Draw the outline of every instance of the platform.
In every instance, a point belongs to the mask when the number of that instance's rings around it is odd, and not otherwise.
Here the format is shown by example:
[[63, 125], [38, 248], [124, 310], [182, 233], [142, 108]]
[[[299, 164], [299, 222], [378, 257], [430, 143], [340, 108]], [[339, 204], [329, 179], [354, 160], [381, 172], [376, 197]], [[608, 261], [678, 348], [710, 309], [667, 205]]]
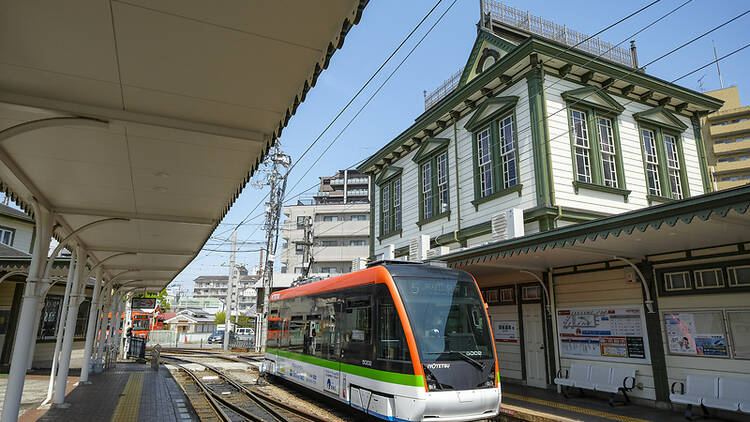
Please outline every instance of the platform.
[[[31, 409], [26, 410], [19, 420], [24, 422], [97, 421], [128, 422], [179, 422], [198, 421], [196, 414], [183, 392], [166, 368], [161, 366], [158, 372], [143, 364], [126, 362], [120, 362], [113, 368], [100, 374], [92, 374], [90, 378], [91, 384], [77, 384], [67, 393], [65, 401], [70, 407], [51, 407]], [[24, 388], [24, 398], [34, 393]], [[46, 382], [49, 378], [45, 377], [44, 391], [46, 394]]]

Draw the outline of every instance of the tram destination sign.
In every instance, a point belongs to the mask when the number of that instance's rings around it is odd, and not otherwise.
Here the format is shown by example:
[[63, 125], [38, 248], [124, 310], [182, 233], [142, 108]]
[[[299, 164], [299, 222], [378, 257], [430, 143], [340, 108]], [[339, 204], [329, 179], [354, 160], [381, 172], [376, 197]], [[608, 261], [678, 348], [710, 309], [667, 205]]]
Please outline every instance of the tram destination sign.
[[151, 309], [156, 308], [156, 298], [141, 298], [135, 297], [131, 299], [131, 308], [136, 309]]

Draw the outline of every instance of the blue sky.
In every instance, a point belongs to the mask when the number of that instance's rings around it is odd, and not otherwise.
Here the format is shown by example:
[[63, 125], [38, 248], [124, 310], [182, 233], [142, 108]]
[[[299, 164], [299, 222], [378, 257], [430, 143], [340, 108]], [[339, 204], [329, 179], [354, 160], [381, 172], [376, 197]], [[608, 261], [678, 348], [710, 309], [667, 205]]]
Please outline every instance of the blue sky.
[[[433, 14], [371, 84], [295, 168], [289, 179], [287, 196], [293, 196], [316, 184], [320, 176], [330, 175], [371, 155], [410, 125], [424, 110], [423, 90], [431, 91], [464, 65], [476, 36], [476, 24], [479, 18], [479, 0], [459, 0], [386, 85], [307, 175], [301, 177], [361, 106], [452, 1], [443, 0]], [[295, 161], [437, 0], [423, 1], [375, 0], [366, 7], [361, 22], [348, 33], [343, 49], [335, 53], [328, 69], [323, 72], [281, 137], [282, 148]], [[743, 1], [715, 0], [693, 0], [678, 11], [636, 37], [639, 61], [642, 65], [748, 9], [750, 3]], [[557, 2], [532, 0], [505, 3], [590, 35], [653, 1], [593, 1], [572, 0]], [[713, 39], [721, 56], [750, 42], [750, 13], [742, 18], [660, 61], [648, 66], [647, 73], [666, 80], [671, 80], [713, 60]], [[601, 39], [616, 44], [687, 0], [661, 0], [647, 10], [601, 34]], [[228, 273], [229, 254], [222, 252], [203, 252], [175, 280], [192, 291], [192, 280], [200, 275]], [[750, 85], [748, 80], [749, 48], [720, 62], [724, 86], [738, 85], [743, 104], [750, 104]], [[217, 238], [227, 238], [233, 225], [245, 218], [267, 192], [248, 185], [215, 233]], [[678, 83], [696, 91], [720, 89], [715, 66], [711, 66]], [[263, 241], [264, 234], [260, 228], [261, 216], [250, 220], [238, 230], [238, 241]], [[241, 252], [236, 261], [251, 266], [258, 264], [258, 252]], [[238, 251], [258, 250], [258, 244], [239, 244]], [[230, 246], [226, 245], [208, 248], [227, 250]], [[221, 245], [220, 241], [210, 240], [209, 245]], [[257, 215], [265, 207], [261, 206], [251, 216]]]

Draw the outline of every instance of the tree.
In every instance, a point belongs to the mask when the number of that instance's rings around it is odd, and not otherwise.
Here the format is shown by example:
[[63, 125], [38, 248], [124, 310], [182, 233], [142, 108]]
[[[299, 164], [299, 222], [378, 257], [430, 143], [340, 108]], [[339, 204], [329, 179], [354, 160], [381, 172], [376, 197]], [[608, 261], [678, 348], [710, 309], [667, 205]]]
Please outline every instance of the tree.
[[218, 325], [225, 324], [225, 312], [222, 311], [215, 314], [215, 323]]

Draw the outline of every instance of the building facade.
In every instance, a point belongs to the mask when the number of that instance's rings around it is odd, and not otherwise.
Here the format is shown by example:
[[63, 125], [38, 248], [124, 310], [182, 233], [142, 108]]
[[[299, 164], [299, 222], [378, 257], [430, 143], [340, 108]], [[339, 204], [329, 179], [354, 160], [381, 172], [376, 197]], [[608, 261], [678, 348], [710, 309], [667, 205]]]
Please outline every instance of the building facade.
[[[258, 274], [249, 274], [245, 267], [238, 267], [239, 273], [239, 279], [232, 285], [232, 296], [231, 305], [233, 312], [238, 311], [243, 315], [255, 314], [257, 295], [257, 288], [255, 286], [259, 279]], [[228, 275], [221, 276], [211, 275], [209, 276], [200, 276], [194, 279], [193, 299], [207, 299], [211, 298], [219, 301], [222, 305], [220, 310], [225, 310], [224, 304], [226, 300], [228, 281]]]
[[428, 234], [429, 246], [437, 252], [475, 246], [508, 234], [507, 227], [516, 227], [514, 235], [534, 233], [701, 194], [711, 189], [698, 117], [721, 106], [719, 100], [664, 81], [640, 71], [636, 66], [617, 63], [539, 36], [505, 23], [503, 16], [492, 14], [491, 23], [481, 28], [457, 86], [444, 97], [431, 103], [412, 125], [357, 168], [372, 176], [372, 257], [407, 257], [412, 244]]
[[340, 170], [333, 177], [320, 177], [320, 187], [314, 198], [315, 204], [344, 204], [369, 203], [369, 177], [355, 170]]
[[671, 383], [685, 382], [687, 375], [748, 377], [746, 334], [750, 325], [750, 280], [748, 187], [740, 187], [714, 193], [699, 120], [723, 105], [719, 100], [652, 77], [625, 60], [603, 59], [600, 55], [536, 35], [537, 30], [515, 26], [507, 16], [529, 16], [504, 6], [500, 11], [492, 10], [480, 31], [463, 72], [441, 99], [429, 94], [425, 112], [412, 125], [357, 168], [372, 176], [371, 259], [441, 260], [474, 276], [488, 306], [503, 380], [543, 388], [555, 388], [554, 377], [564, 375], [574, 363], [620, 366], [635, 369], [637, 386], [630, 395], [645, 403], [668, 406]]
[[724, 189], [750, 183], [750, 106], [741, 106], [738, 90], [736, 86], [705, 93], [725, 102], [718, 111], [708, 114], [703, 120], [703, 132], [714, 184], [717, 189]]
[[307, 275], [325, 276], [352, 272], [353, 261], [369, 255], [370, 204], [366, 203], [350, 203], [348, 204], [321, 204], [286, 206], [282, 211], [286, 219], [281, 226], [283, 242], [281, 246], [281, 278], [302, 275], [306, 266], [311, 265]]

